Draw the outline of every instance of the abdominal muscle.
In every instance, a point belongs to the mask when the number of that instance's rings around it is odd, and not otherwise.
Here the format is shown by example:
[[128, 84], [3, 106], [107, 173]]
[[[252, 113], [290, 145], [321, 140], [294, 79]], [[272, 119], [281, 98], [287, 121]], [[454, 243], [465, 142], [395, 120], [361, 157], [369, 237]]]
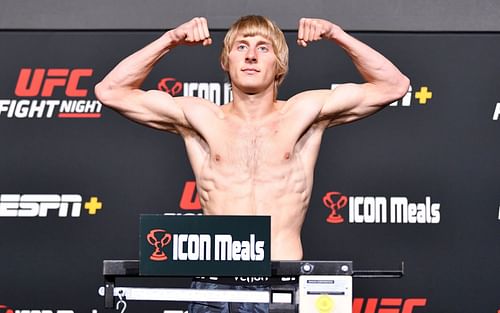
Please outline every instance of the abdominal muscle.
[[197, 176], [197, 184], [204, 215], [256, 215], [271, 216], [271, 260], [302, 260], [302, 247], [300, 237], [301, 230], [310, 196], [312, 184], [308, 179], [301, 161], [297, 154], [288, 155], [260, 163], [258, 167], [242, 166], [241, 162], [227, 158], [223, 155], [218, 155], [207, 158]]

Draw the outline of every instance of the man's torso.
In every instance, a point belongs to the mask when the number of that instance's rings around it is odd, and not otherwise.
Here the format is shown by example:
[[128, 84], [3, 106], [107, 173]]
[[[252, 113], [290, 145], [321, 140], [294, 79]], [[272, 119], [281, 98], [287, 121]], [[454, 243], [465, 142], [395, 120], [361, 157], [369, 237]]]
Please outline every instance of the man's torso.
[[[246, 121], [235, 115], [226, 106], [223, 119], [209, 111], [200, 114], [200, 110], [185, 110], [186, 117], [195, 131], [182, 133], [190, 161], [196, 178], [201, 204], [206, 215], [271, 215], [271, 235], [272, 259], [278, 260], [302, 259], [302, 248], [300, 240], [300, 233], [310, 198], [313, 181], [314, 166], [317, 158], [322, 135], [326, 125], [315, 123], [316, 113], [311, 110], [275, 110], [264, 118], [257, 121]], [[280, 101], [280, 107], [287, 104]]]

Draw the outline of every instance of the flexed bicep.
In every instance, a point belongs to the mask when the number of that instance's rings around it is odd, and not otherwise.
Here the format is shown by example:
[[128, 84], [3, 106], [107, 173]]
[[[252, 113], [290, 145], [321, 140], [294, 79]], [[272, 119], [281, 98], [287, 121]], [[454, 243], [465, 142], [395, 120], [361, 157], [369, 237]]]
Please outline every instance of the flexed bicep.
[[179, 45], [194, 45], [198, 44], [206, 46], [212, 43], [206, 19], [201, 17], [196, 17], [167, 32], [146, 46], [125, 58], [111, 70], [95, 88], [95, 93], [98, 99], [105, 105], [117, 111], [133, 121], [158, 129], [175, 132], [179, 132], [181, 127], [190, 127], [183, 113], [181, 101], [173, 98], [169, 94], [155, 90], [145, 91], [141, 89], [142, 84], [157, 62], [166, 54]]
[[[124, 90], [121, 94], [116, 91], [109, 97], [102, 94], [98, 95], [99, 99], [109, 107], [133, 121], [153, 128], [167, 131], [176, 132], [178, 127], [182, 127], [189, 128], [190, 126], [183, 113], [180, 102], [167, 93], [161, 91], [155, 90], [144, 91], [139, 89], [133, 90]], [[115, 95], [120, 94], [119, 98]]]
[[323, 100], [324, 102], [319, 118], [322, 120], [329, 120], [328, 127], [339, 125], [352, 122], [369, 116], [381, 110], [388, 102], [387, 98], [377, 87], [370, 83], [357, 84], [353, 83], [345, 83], [337, 86], [334, 90], [328, 91]]
[[347, 33], [339, 26], [326, 20], [320, 19], [302, 18], [299, 23], [297, 43], [305, 48], [310, 42], [325, 39], [335, 43], [343, 49], [351, 59], [365, 82], [360, 84], [342, 84], [332, 91], [325, 90], [314, 93], [315, 102], [320, 102], [322, 107], [319, 119], [329, 121], [328, 127], [350, 122], [370, 115], [381, 109], [388, 104], [404, 96], [409, 88], [409, 80], [396, 66], [380, 53]]

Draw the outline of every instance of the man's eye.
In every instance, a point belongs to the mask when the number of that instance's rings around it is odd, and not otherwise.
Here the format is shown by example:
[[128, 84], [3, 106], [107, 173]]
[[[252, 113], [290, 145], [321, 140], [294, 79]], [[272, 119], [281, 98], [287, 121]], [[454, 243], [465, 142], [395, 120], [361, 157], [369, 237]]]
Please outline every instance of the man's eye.
[[241, 51], [245, 49], [247, 47], [244, 45], [238, 45], [237, 48], [238, 51]]
[[268, 52], [269, 51], [268, 47], [264, 46], [260, 46], [258, 49], [262, 52]]

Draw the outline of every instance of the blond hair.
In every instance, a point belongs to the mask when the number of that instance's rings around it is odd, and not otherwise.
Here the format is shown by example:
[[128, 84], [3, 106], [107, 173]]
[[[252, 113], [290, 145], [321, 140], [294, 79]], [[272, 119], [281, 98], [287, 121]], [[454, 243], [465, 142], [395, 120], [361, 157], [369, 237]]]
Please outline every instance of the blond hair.
[[226, 34], [224, 40], [220, 58], [223, 69], [227, 72], [229, 62], [228, 57], [232, 47], [236, 39], [237, 35], [250, 36], [254, 36], [259, 35], [271, 41], [276, 58], [274, 94], [276, 99], [278, 86], [282, 83], [288, 71], [288, 47], [283, 33], [277, 25], [267, 17], [254, 15], [240, 17], [230, 28]]

